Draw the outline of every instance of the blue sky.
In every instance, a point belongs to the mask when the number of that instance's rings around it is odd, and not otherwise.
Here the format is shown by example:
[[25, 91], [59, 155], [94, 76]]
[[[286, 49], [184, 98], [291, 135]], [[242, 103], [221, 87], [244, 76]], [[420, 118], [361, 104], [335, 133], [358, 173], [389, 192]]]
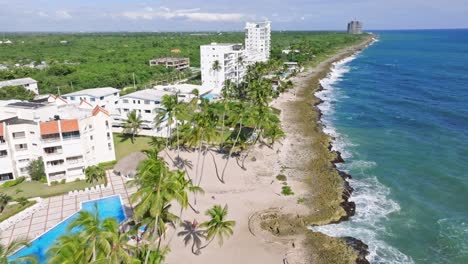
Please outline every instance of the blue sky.
[[354, 18], [364, 21], [366, 29], [408, 29], [431, 28], [468, 28], [468, 0], [310, 0], [184, 0], [135, 1], [125, 0], [47, 0], [0, 0], [0, 31], [184, 31], [227, 30], [242, 30], [245, 21], [269, 19], [273, 24], [273, 30], [344, 30], [347, 22]]

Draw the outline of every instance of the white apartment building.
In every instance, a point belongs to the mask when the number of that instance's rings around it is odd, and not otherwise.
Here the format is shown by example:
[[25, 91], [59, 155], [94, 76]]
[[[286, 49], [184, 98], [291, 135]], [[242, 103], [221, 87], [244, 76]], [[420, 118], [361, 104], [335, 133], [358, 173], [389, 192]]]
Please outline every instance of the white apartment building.
[[4, 81], [0, 81], [0, 88], [8, 86], [21, 86], [25, 88], [27, 90], [31, 91], [36, 94], [39, 94], [38, 83], [37, 81], [31, 78], [21, 78], [19, 79], [10, 80]]
[[258, 23], [247, 22], [245, 28], [245, 47], [247, 59], [248, 63], [260, 62], [264, 62], [268, 61], [270, 57], [271, 43], [271, 22], [267, 21], [262, 22]]
[[[244, 63], [245, 58], [244, 51], [242, 44], [212, 43], [208, 45], [203, 45], [200, 47], [201, 61], [200, 60], [201, 70], [202, 86], [212, 90], [213, 93], [220, 94], [227, 80], [237, 84], [241, 82], [245, 76], [246, 70]], [[219, 62], [219, 70], [212, 69], [216, 61]]]
[[62, 95], [61, 98], [65, 99], [68, 103], [73, 104], [81, 104], [83, 101], [88, 102], [91, 107], [100, 106], [111, 112], [114, 110], [115, 106], [118, 102], [120, 95], [120, 90], [115, 88], [109, 87], [105, 87], [101, 88], [97, 88], [87, 89], [83, 90]]
[[30, 162], [39, 158], [43, 158], [48, 183], [64, 180], [71, 181], [85, 178], [84, 169], [88, 166], [96, 165], [100, 163], [115, 160], [115, 155], [111, 124], [112, 119], [107, 111], [98, 105], [92, 109], [81, 108], [77, 105], [66, 104], [68, 105], [43, 104], [23, 102], [15, 102], [7, 104], [0, 104], [0, 181], [10, 180], [20, 176], [28, 176], [28, 167]]

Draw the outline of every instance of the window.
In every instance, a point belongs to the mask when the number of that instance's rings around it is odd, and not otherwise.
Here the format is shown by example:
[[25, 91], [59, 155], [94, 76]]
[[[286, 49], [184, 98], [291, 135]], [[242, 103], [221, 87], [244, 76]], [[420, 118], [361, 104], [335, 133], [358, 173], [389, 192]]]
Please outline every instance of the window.
[[1, 150], [0, 153], [0, 158], [3, 158], [7, 156], [8, 154], [7, 150]]
[[[74, 101], [76, 99], [74, 98], [76, 97], [72, 96], [71, 95], [70, 100]], [[65, 97], [65, 99], [66, 99], [66, 98]]]
[[129, 100], [127, 99], [123, 99], [123, 103], [127, 104], [128, 102], [129, 104]]
[[150, 101], [149, 100], [145, 100], [144, 103], [145, 104], [149, 105], [150, 103]]
[[146, 110], [143, 112], [147, 113], [151, 113], [151, 110]]
[[111, 150], [112, 150], [112, 144], [110, 143], [108, 143], [108, 149]]
[[111, 133], [107, 132], [107, 139], [110, 140], [111, 138], [110, 134]]
[[133, 104], [136, 104], [136, 100], [133, 100]]
[[18, 162], [20, 163], [29, 162], [29, 159], [19, 159]]
[[25, 132], [16, 132], [12, 133], [14, 139], [20, 139], [25, 138]]
[[90, 138], [91, 142], [93, 139], [93, 135], [91, 135]]
[[124, 112], [128, 112], [130, 110], [128, 109], [124, 109], [123, 108]]
[[106, 119], [105, 124], [106, 128], [109, 128], [109, 123]]
[[95, 98], [90, 98], [91, 103], [92, 102], [95, 102], [96, 101]]
[[6, 173], [4, 174], [0, 174], [0, 181], [12, 180], [13, 178], [13, 174], [11, 173]]
[[138, 104], [140, 104], [140, 100], [138, 100]]
[[16, 152], [17, 151], [25, 151], [29, 148], [27, 148], [27, 144], [19, 144], [15, 145]]
[[34, 131], [30, 131], [30, 134], [33, 135], [36, 133]]
[[89, 128], [90, 129], [94, 128], [93, 127], [90, 123]]
[[104, 100], [104, 99], [103, 95], [101, 98], [100, 96], [100, 100]]

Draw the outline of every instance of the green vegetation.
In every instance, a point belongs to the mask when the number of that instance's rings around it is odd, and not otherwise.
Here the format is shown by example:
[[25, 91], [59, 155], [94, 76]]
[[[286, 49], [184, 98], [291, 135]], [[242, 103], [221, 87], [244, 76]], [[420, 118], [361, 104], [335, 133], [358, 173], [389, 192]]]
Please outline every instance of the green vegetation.
[[282, 181], [283, 182], [287, 181], [287, 177], [285, 175], [279, 174], [281, 175], [277, 175], [276, 178], [278, 181]]
[[86, 182], [91, 184], [99, 182], [106, 181], [106, 172], [102, 166], [97, 165], [95, 166], [90, 166], [85, 169]]
[[282, 190], [281, 193], [285, 196], [289, 196], [294, 195], [294, 193], [291, 188], [290, 186], [282, 186]]
[[28, 90], [21, 86], [6, 86], [0, 88], [0, 100], [18, 99], [19, 100], [31, 100], [36, 96], [33, 92]]
[[0, 193], [0, 213], [2, 213], [3, 212], [5, 208], [12, 199], [13, 198], [7, 195], [2, 193], [1, 195]]
[[46, 178], [44, 163], [42, 157], [37, 158], [39, 159], [33, 160], [31, 161], [28, 167], [28, 172], [31, 178], [31, 180], [36, 181], [40, 181]]
[[5, 182], [6, 183], [3, 183], [2, 187], [6, 188], [15, 186], [25, 181], [26, 178], [23, 176], [21, 177], [19, 177], [13, 180]]
[[[39, 81], [39, 85], [42, 93], [56, 93], [59, 86], [62, 93], [88, 88], [109, 86], [120, 88], [132, 86], [134, 73], [136, 86], [141, 88], [157, 82], [169, 82], [175, 79], [190, 76], [189, 72], [180, 73], [162, 66], [150, 67], [147, 62], [154, 57], [177, 56], [190, 58], [192, 66], [199, 67], [200, 59], [199, 46], [213, 42], [244, 43], [244, 33], [235, 33], [211, 34], [204, 36], [187, 33], [96, 33], [92, 34], [6, 34], [15, 44], [0, 46], [0, 63], [7, 65], [37, 63], [44, 61], [50, 66], [44, 70], [25, 68], [15, 68], [11, 71], [0, 71], [0, 80], [12, 79], [23, 77], [31, 77]], [[361, 37], [342, 33], [312, 32], [272, 32], [272, 60], [289, 60], [301, 62], [317, 61], [334, 49], [354, 42]], [[284, 49], [299, 49], [300, 53], [287, 55], [280, 53]], [[180, 49], [181, 53], [177, 54], [171, 53], [171, 49]], [[60, 40], [67, 40], [68, 44], [61, 44]]]
[[[77, 190], [81, 190], [95, 185], [87, 183], [82, 180], [77, 181], [63, 184], [59, 184], [52, 186], [48, 186], [44, 183], [35, 181], [26, 181], [19, 184], [13, 187], [0, 186], [0, 192], [8, 195], [15, 199], [23, 196], [27, 198], [38, 197], [47, 197], [59, 195], [68, 193], [70, 191]], [[104, 183], [103, 181], [99, 183]]]
[[135, 109], [127, 114], [127, 118], [125, 121], [124, 128], [125, 128], [124, 132], [131, 135], [131, 140], [133, 144], [136, 135], [141, 128], [143, 121], [140, 116]]
[[126, 156], [131, 153], [136, 152], [142, 151], [149, 148], [151, 140], [151, 137], [137, 136], [134, 139], [133, 144], [129, 137], [123, 134], [119, 134], [115, 133], [113, 134], [116, 156], [116, 160], [118, 161]]
[[9, 262], [8, 257], [24, 246], [27, 246], [28, 244], [26, 240], [19, 239], [15, 239], [7, 244], [8, 245], [0, 244], [0, 264], [27, 263], [34, 264], [38, 263], [37, 258], [33, 256], [27, 256], [19, 258], [14, 261], [10, 261]]
[[0, 222], [5, 220], [18, 213], [35, 204], [37, 202], [35, 201], [22, 200], [22, 203], [20, 203], [10, 204], [5, 207], [4, 210], [0, 211]]

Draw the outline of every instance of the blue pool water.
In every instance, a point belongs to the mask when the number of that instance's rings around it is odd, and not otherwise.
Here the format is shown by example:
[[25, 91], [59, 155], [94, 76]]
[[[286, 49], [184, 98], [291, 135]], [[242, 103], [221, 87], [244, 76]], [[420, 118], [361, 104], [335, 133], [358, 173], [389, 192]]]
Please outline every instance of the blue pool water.
[[212, 100], [217, 98], [220, 96], [217, 94], [206, 94], [208, 95], [204, 95], [203, 98], [205, 99]]
[[369, 244], [370, 250], [369, 260], [373, 263], [437, 263], [463, 264], [468, 263], [468, 65], [468, 30], [426, 30], [422, 31], [386, 31], [380, 33], [380, 40], [351, 60], [338, 64], [332, 74], [323, 83], [326, 90], [318, 94], [325, 102], [321, 107], [326, 131], [335, 137], [334, 148], [341, 151], [346, 162], [339, 167], [354, 176], [351, 185], [356, 189], [351, 198], [356, 204], [356, 215], [349, 221], [316, 229], [333, 236], [353, 236]]
[[[10, 260], [23, 256], [33, 254], [37, 256], [39, 260], [39, 264], [47, 264], [47, 251], [59, 237], [63, 235], [67, 232], [67, 228], [72, 221], [78, 217], [78, 213], [76, 213], [57, 225], [52, 229], [45, 233], [35, 240], [31, 242], [31, 245], [22, 249], [12, 256], [11, 255]], [[111, 217], [117, 219], [119, 223], [126, 219], [120, 196], [112, 196], [110, 197], [101, 199], [82, 203], [82, 211], [94, 212], [96, 203], [99, 211], [99, 217], [103, 219]]]

